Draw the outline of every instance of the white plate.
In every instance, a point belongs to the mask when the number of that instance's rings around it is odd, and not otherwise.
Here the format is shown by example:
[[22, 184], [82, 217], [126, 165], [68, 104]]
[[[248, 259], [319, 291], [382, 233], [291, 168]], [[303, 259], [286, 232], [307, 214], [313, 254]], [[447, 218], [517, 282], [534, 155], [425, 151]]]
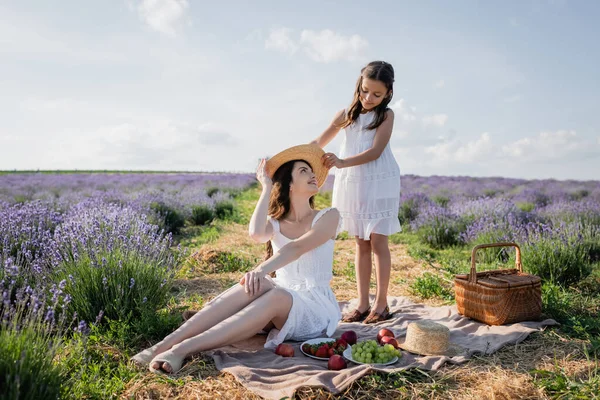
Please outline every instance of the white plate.
[[354, 363], [359, 364], [376, 365], [380, 366], [389, 365], [397, 362], [398, 361], [398, 357], [396, 356], [391, 360], [385, 363], [364, 363], [354, 360], [352, 357], [351, 347], [349, 346], [343, 353], [344, 358]]
[[316, 339], [311, 339], [304, 342], [300, 345], [300, 349], [303, 354], [311, 358], [319, 360], [323, 360], [328, 361], [330, 357], [324, 358], [315, 356], [307, 353], [302, 350], [303, 344], [307, 344], [311, 345], [325, 342], [329, 343], [337, 341], [333, 338], [314, 338]]

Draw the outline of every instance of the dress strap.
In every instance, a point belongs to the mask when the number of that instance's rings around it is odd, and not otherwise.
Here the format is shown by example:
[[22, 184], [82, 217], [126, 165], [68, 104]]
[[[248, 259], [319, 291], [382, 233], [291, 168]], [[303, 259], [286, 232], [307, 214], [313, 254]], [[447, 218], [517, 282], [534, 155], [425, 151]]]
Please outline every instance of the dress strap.
[[321, 217], [323, 215], [332, 208], [330, 207], [328, 208], [327, 208], [320, 210], [317, 214], [313, 219], [311, 226], [311, 228], [315, 226], [314, 225]]
[[[311, 228], [315, 226], [313, 225], [324, 215], [329, 211], [334, 209], [334, 207], [329, 207], [324, 209], [320, 210], [314, 218], [312, 223]], [[338, 225], [336, 228], [336, 235], [340, 233], [341, 232], [342, 224], [342, 218], [340, 214]]]
[[280, 232], [280, 228], [279, 221], [276, 219], [269, 216], [268, 219], [268, 220], [271, 224], [273, 228], [274, 232]]

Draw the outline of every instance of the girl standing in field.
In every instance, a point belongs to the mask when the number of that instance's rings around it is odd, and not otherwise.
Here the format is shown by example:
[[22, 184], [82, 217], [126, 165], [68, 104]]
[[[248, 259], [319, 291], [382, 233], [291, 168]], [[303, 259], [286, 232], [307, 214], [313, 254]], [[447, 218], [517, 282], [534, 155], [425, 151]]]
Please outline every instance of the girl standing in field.
[[[394, 123], [394, 112], [388, 107], [393, 95], [394, 69], [388, 62], [374, 61], [363, 68], [356, 84], [354, 98], [349, 108], [338, 112], [329, 126], [314, 142], [323, 149], [342, 128], [346, 130], [339, 157], [332, 153], [326, 153], [323, 157], [323, 163], [327, 168], [336, 167], [332, 201], [332, 206], [338, 209], [342, 218], [342, 229], [356, 239], [356, 252], [355, 263], [359, 301], [358, 308], [343, 316], [343, 322], [376, 323], [390, 318], [387, 296], [391, 269], [391, 257], [388, 242], [388, 236], [401, 230], [398, 217], [400, 190], [400, 169], [394, 157], [389, 143]], [[372, 268], [372, 254], [374, 254], [376, 269], [377, 290], [374, 305], [369, 305], [369, 287]]]

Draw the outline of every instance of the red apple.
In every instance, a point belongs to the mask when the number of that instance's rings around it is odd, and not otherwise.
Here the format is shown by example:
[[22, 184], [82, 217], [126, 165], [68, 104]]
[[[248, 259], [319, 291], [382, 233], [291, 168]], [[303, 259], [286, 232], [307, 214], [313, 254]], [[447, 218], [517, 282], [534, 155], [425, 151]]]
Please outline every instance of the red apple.
[[289, 344], [281, 343], [276, 347], [275, 354], [285, 357], [294, 357], [295, 352], [293, 346]]
[[381, 342], [379, 342], [383, 345], [387, 344], [391, 344], [394, 348], [398, 349], [399, 348], [398, 343], [396, 339], [390, 336], [385, 336], [381, 338]]
[[357, 335], [355, 331], [350, 330], [348, 331], [347, 331], [342, 334], [340, 339], [344, 340], [347, 344], [352, 345], [356, 344], [357, 340]]
[[329, 358], [328, 365], [328, 369], [331, 370], [339, 370], [343, 369], [347, 367], [347, 364], [345, 360], [342, 356], [335, 354]]
[[385, 328], [383, 328], [378, 332], [377, 337], [377, 342], [380, 343], [381, 343], [381, 338], [387, 336], [394, 338], [396, 338], [395, 337], [394, 333], [390, 330]]

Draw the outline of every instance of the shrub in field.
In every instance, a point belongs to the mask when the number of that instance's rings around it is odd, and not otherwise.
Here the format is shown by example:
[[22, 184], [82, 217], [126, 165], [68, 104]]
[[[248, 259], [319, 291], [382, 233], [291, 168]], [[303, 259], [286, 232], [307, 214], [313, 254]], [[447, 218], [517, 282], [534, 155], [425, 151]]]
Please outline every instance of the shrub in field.
[[590, 246], [584, 237], [589, 236], [596, 236], [598, 232], [587, 232], [578, 224], [565, 225], [553, 227], [548, 225], [532, 223], [524, 226], [516, 233], [516, 240], [523, 243], [523, 264], [530, 272], [539, 276], [546, 281], [566, 285], [576, 283], [590, 274], [592, 269], [590, 257]]
[[233, 202], [225, 200], [215, 203], [214, 210], [216, 218], [224, 220], [231, 219], [235, 219], [237, 213], [236, 212], [235, 206]]
[[162, 220], [162, 225], [166, 232], [177, 234], [180, 230], [185, 224], [185, 219], [180, 212], [173, 208], [163, 203], [159, 202], [155, 202], [150, 205], [151, 210], [155, 212]]
[[530, 202], [519, 202], [515, 204], [521, 211], [528, 212], [532, 212], [535, 208], [535, 204]]
[[436, 205], [432, 205], [423, 208], [418, 218], [411, 224], [411, 228], [415, 231], [423, 241], [435, 248], [442, 248], [462, 244], [461, 234], [465, 228], [464, 224], [458, 216], [446, 208]]
[[212, 208], [207, 205], [198, 205], [192, 207], [192, 222], [196, 225], [205, 225], [211, 222], [215, 217], [215, 213]]
[[94, 321], [101, 313], [110, 319], [121, 320], [139, 316], [148, 311], [155, 311], [166, 304], [174, 273], [174, 268], [178, 261], [170, 249], [171, 236], [164, 237], [157, 231], [156, 226], [147, 223], [146, 216], [130, 208], [91, 200], [72, 208], [65, 216], [65, 221], [55, 230], [55, 239], [57, 246], [55, 257], [56, 270], [53, 275], [56, 280], [66, 280], [65, 292], [72, 297], [70, 308], [86, 321]]
[[[63, 310], [68, 306], [69, 298], [62, 290], [65, 284], [33, 289], [29, 286], [19, 288], [15, 288], [13, 270], [6, 273], [6, 279], [0, 281], [0, 290], [3, 294], [3, 300], [0, 310], [0, 399], [53, 399], [60, 398], [62, 393], [68, 393], [71, 382], [68, 378], [69, 371], [57, 362], [55, 358], [62, 345], [62, 338], [68, 326]], [[14, 301], [10, 300], [6, 294], [12, 292], [17, 294]], [[85, 324], [78, 326], [77, 330], [84, 330]]]
[[[19, 280], [35, 278], [47, 267], [46, 261], [52, 252], [52, 245], [53, 231], [60, 222], [62, 218], [60, 214], [41, 202], [34, 202], [30, 203], [10, 205], [0, 202], [0, 265], [10, 257], [14, 263], [20, 266], [20, 273]], [[0, 280], [2, 275], [0, 267]]]
[[450, 198], [447, 196], [441, 195], [437, 195], [433, 197], [433, 201], [437, 204], [442, 207], [447, 207], [450, 202]]
[[214, 186], [206, 189], [206, 194], [209, 198], [213, 198], [219, 191], [220, 190], [218, 187], [214, 187]]
[[398, 215], [401, 225], [407, 225], [411, 223], [416, 219], [420, 212], [421, 208], [432, 203], [427, 196], [421, 193], [415, 193], [407, 195], [401, 195], [401, 202]]

